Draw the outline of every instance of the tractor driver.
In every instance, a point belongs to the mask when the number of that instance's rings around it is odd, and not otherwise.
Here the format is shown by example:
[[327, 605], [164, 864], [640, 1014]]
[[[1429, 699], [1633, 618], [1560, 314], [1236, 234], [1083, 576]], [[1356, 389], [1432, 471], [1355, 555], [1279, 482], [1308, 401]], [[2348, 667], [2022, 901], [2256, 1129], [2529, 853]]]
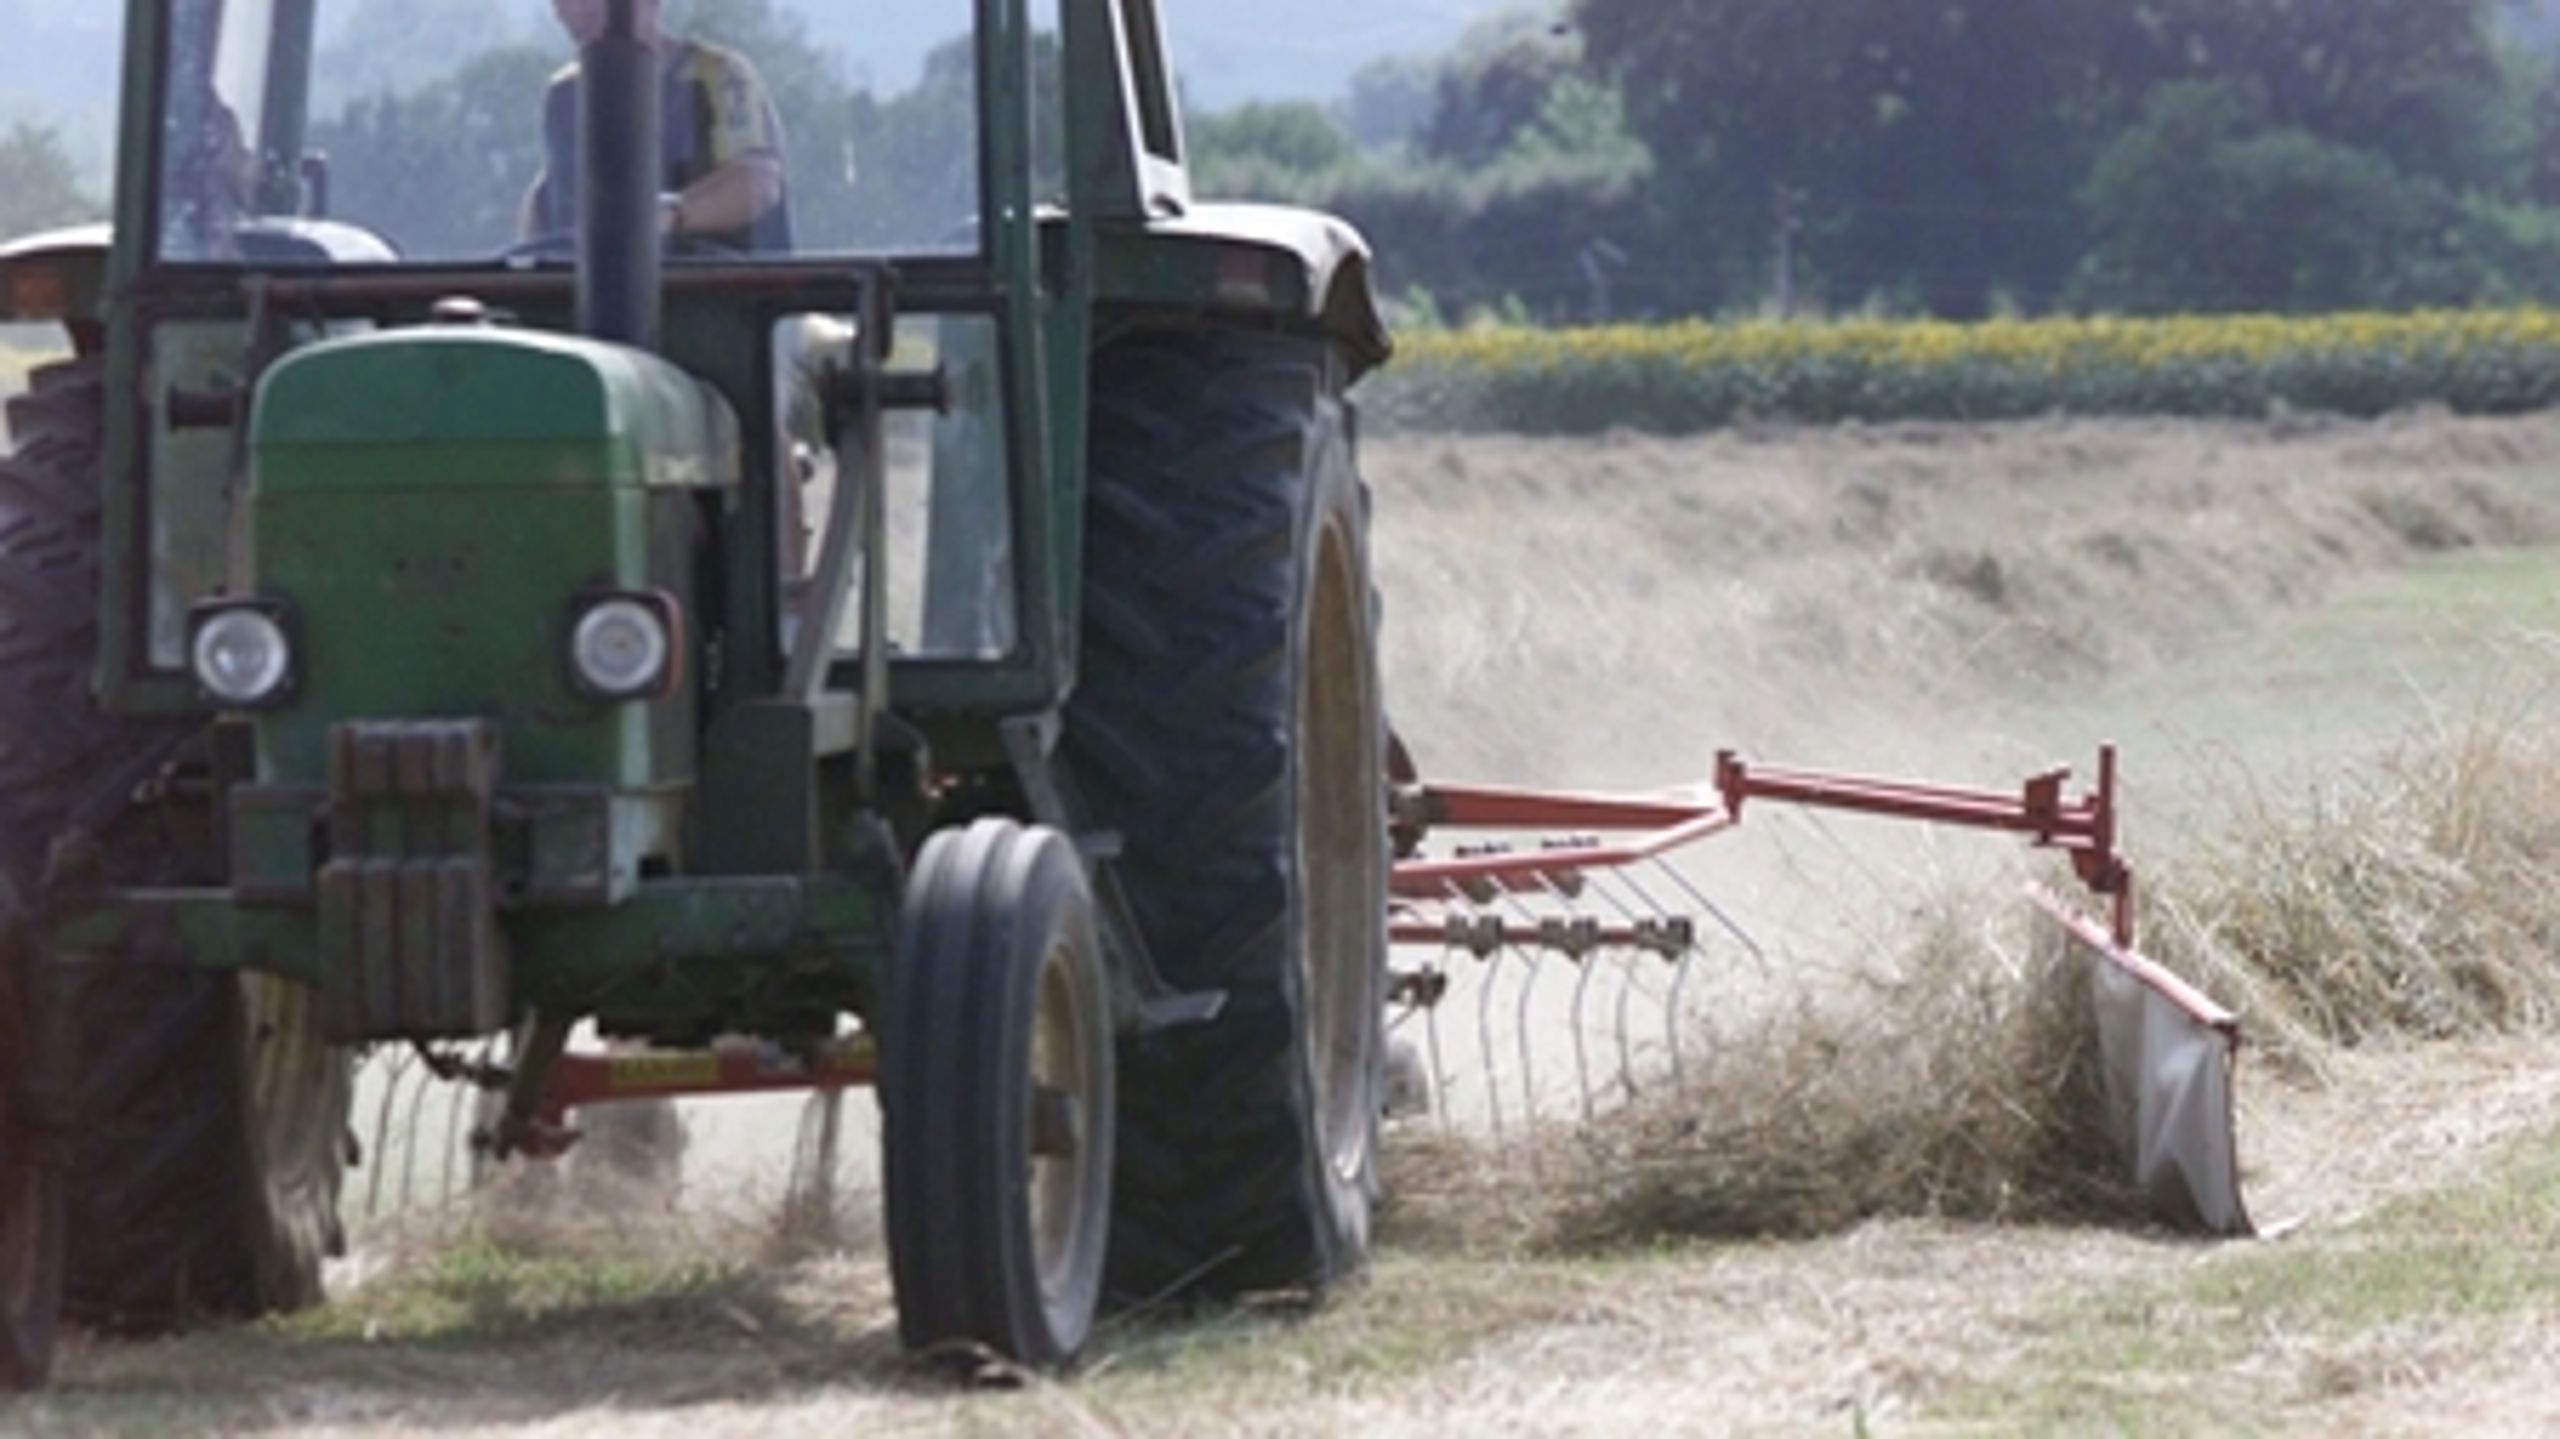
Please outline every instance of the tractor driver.
[[[779, 120], [760, 78], [744, 56], [715, 45], [663, 34], [660, 27], [661, 0], [632, 0], [634, 30], [661, 58], [661, 230], [670, 243], [691, 242], [743, 252], [778, 253], [790, 250], [791, 240]], [[577, 66], [574, 62], [555, 75], [544, 96], [545, 169], [526, 196], [519, 226], [523, 238], [564, 235], [575, 230], [578, 214]], [[553, 0], [556, 16], [574, 42], [582, 47], [604, 32], [608, 0]]]

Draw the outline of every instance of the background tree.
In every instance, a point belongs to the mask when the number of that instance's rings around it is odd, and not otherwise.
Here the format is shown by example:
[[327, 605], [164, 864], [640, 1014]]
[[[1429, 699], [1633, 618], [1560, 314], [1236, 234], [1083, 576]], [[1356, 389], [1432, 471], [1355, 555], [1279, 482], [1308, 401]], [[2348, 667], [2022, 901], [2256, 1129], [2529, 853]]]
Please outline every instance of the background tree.
[[2488, 0], [2147, 0], [2136, 9], [2149, 40], [2145, 80], [2212, 79], [2241, 84], [2257, 95], [2268, 128], [2296, 128], [2329, 142], [2378, 155], [2404, 173], [2433, 175], [2453, 185], [2503, 185], [2517, 156], [2511, 76], [2501, 63], [2496, 3]]
[[2459, 302], [2463, 268], [2448, 243], [2460, 228], [2458, 208], [2443, 187], [2402, 176], [2382, 155], [2337, 144], [2298, 126], [2267, 126], [2263, 104], [2249, 87], [2225, 81], [2181, 81], [2154, 92], [2143, 121], [2118, 141], [2095, 169], [2084, 196], [2096, 236], [2076, 298], [2092, 307], [2136, 312], [2255, 309], [2313, 311], [2367, 305]]
[[410, 256], [487, 255], [516, 240], [523, 197], [544, 163], [540, 96], [563, 60], [547, 48], [520, 45], [484, 52], [445, 78], [405, 92], [384, 90], [350, 101], [340, 113], [314, 122], [309, 142], [329, 156], [333, 211], [337, 216], [373, 229]]
[[18, 122], [0, 137], [0, 239], [12, 238], [48, 228], [98, 218], [102, 205], [82, 191], [74, 165], [55, 130]]
[[1651, 148], [1678, 216], [1676, 228], [1709, 252], [1697, 301], [1712, 302], [1714, 289], [1759, 290], [1785, 243], [1805, 287], [1837, 304], [1897, 290], [1940, 314], [1980, 314], [2003, 289], [2048, 301], [2069, 272], [2077, 248], [2068, 179], [2091, 159], [2134, 87], [2111, 67], [2137, 33], [2136, 6], [2102, 0], [2060, 6], [2041, 0], [1838, 0], [1817, 6], [1785, 0], [1582, 0], [1576, 13], [1595, 65], [1622, 88], [1630, 124]]

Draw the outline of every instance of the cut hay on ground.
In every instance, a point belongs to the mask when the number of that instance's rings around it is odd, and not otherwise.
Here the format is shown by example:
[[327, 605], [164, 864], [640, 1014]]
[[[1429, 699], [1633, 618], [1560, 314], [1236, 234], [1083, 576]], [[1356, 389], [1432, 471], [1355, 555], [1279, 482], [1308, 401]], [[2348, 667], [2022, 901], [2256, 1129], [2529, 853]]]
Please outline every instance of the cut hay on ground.
[[2103, 1122], [2084, 967], [2057, 942], [2010, 932], [2020, 901], [1946, 900], [1891, 969], [1840, 993], [1806, 999], [1720, 1039], [1704, 1063], [1586, 1127], [1452, 1164], [1465, 1142], [1442, 1138], [1403, 1198], [1411, 1216], [1475, 1242], [1508, 1240], [1541, 1249], [1583, 1251], [1689, 1239], [1798, 1238], [1838, 1231], [1875, 1216], [1926, 1216], [1988, 1221], [2125, 1219], [2139, 1213], [2139, 1199], [2118, 1179]]
[[2476, 1037], [2549, 1028], [2560, 1015], [2560, 890], [2551, 873], [2560, 848], [2560, 741], [2536, 715], [2522, 712], [2476, 718], [2436, 743], [2407, 747], [2326, 786], [2287, 813], [2255, 795], [2222, 840], [2175, 871], [2154, 893], [2152, 930], [2160, 955], [2236, 1007], [2260, 1046], [2282, 1061], [2316, 1068], [2322, 1051], [2337, 1046]]

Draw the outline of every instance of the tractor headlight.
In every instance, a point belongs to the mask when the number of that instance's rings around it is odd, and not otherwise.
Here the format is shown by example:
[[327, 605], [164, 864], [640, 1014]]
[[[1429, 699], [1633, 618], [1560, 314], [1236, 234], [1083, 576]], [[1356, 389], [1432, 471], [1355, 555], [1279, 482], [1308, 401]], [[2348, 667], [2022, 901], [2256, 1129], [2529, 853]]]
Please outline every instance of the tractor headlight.
[[271, 706], [289, 697], [294, 679], [294, 654], [284, 608], [269, 602], [218, 602], [198, 607], [191, 615], [189, 654], [194, 677], [207, 696], [234, 709]]
[[619, 700], [657, 697], [672, 689], [676, 673], [676, 629], [674, 604], [664, 595], [644, 592], [612, 593], [583, 602], [576, 612], [569, 645], [570, 670], [580, 688], [595, 697]]

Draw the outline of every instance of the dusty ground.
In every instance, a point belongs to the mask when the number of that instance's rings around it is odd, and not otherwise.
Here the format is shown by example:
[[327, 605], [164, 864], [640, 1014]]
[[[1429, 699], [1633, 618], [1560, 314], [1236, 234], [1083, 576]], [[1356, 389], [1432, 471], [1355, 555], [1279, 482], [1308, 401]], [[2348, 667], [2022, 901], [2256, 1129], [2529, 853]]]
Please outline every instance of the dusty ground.
[[[1091, 1373], [1069, 1384], [959, 1395], [898, 1363], [874, 1252], [765, 1263], [753, 1203], [656, 1226], [645, 1243], [583, 1229], [520, 1253], [449, 1239], [374, 1264], [347, 1304], [312, 1320], [161, 1345], [76, 1350], [53, 1397], [0, 1410], [0, 1432], [625, 1435], [844, 1432], [1519, 1433], [2305, 1432], [2548, 1432], [2560, 1409], [2560, 1149], [2549, 1118], [2560, 1084], [2547, 1044], [2516, 1042], [2352, 1056], [2315, 1087], [2244, 1074], [2244, 1142], [2255, 1209], [2288, 1237], [2220, 1248], [2117, 1232], [1882, 1221], [1820, 1242], [1705, 1245], [1597, 1259], [1558, 1259], [1495, 1237], [1455, 1242], [1406, 1206], [1371, 1283], [1314, 1316], [1261, 1312], [1115, 1330]], [[1392, 705], [1431, 774], [1589, 784], [1694, 780], [1720, 743], [1786, 759], [1994, 780], [2115, 736], [2127, 745], [2139, 850], [2158, 855], [2240, 803], [2284, 804], [2317, 774], [2484, 705], [2532, 701], [2560, 670], [2560, 525], [2560, 423], [2412, 418], [2369, 424], [2045, 424], [1729, 434], [1684, 442], [1383, 439], [1371, 448]], [[1972, 863], [1972, 846], [1770, 822], [1764, 849], [1737, 852], [1732, 872], [1760, 924], [1873, 936], [1911, 894]], [[1406, 1141], [1408, 1166], [1454, 1162], [1425, 1135]]]

